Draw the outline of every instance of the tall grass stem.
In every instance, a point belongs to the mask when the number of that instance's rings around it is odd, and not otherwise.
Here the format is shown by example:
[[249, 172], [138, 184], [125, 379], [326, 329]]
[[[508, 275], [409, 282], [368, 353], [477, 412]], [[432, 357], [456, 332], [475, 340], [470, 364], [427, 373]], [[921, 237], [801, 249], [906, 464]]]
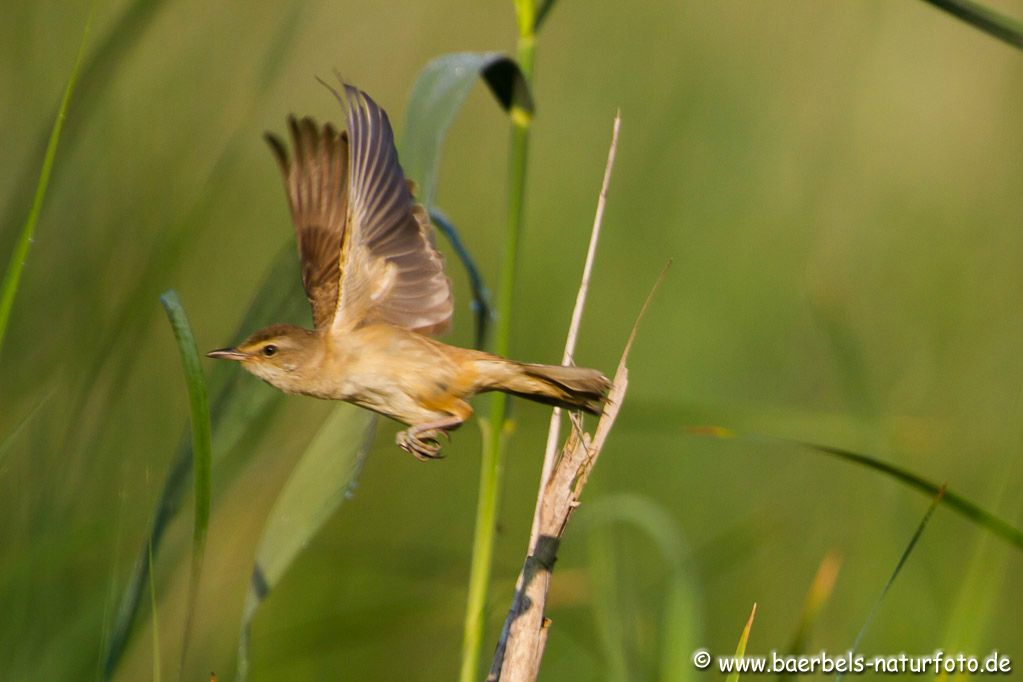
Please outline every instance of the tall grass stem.
[[[478, 678], [484, 635], [486, 610], [492, 575], [492, 564], [506, 443], [508, 402], [505, 393], [495, 393], [491, 403], [489, 421], [484, 427], [478, 499], [464, 627], [460, 682], [469, 682]], [[523, 109], [513, 106], [511, 112], [512, 125], [509, 161], [509, 188], [504, 253], [496, 306], [497, 318], [493, 348], [498, 355], [507, 356], [510, 346], [511, 314], [513, 303], [524, 201], [530, 132], [532, 116]], [[533, 29], [533, 0], [516, 0], [515, 6], [520, 28], [516, 60], [528, 86], [531, 82], [535, 44]], [[524, 22], [528, 13], [528, 25]]]
[[46, 194], [53, 167], [59, 141], [70, 102], [72, 97], [87, 44], [93, 15], [94, 4], [90, 9], [71, 71], [51, 131], [44, 156], [31, 207], [13, 250], [0, 289], [0, 353], [2, 350], [11, 312]]

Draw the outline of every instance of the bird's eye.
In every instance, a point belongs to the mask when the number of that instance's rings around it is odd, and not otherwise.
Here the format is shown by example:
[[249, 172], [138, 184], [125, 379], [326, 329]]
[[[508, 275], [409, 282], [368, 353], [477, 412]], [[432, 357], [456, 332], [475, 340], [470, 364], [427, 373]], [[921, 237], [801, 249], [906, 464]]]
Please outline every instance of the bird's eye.
[[278, 350], [277, 345], [269, 344], [264, 346], [261, 352], [266, 357], [272, 357], [276, 354]]

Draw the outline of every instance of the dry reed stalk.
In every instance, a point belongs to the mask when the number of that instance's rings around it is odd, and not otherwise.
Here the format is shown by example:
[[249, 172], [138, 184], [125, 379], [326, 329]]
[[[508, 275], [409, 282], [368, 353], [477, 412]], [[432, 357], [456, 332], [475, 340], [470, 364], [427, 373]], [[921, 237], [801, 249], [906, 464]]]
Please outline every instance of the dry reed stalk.
[[[604, 410], [592, 436], [582, 431], [582, 421], [576, 414], [571, 415], [573, 428], [559, 454], [556, 447], [560, 422], [557, 411], [552, 418], [537, 504], [535, 510], [528, 554], [517, 582], [515, 597], [503, 627], [487, 681], [524, 682], [535, 680], [546, 643], [549, 623], [544, 614], [551, 575], [561, 538], [573, 510], [579, 506], [579, 498], [621, 408], [628, 384], [627, 360], [640, 322], [666, 270], [666, 266], [647, 298], [633, 327], [617, 368]], [[603, 216], [609, 182], [616, 152], [621, 115], [615, 118], [612, 139], [583, 275], [566, 345], [565, 360], [570, 363], [575, 344]]]

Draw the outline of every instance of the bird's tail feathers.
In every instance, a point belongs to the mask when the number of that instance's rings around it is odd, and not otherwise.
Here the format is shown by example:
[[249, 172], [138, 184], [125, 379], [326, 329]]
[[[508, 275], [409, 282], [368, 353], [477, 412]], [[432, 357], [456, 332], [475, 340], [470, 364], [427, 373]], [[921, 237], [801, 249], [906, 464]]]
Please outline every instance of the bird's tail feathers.
[[594, 415], [600, 415], [611, 383], [606, 377], [597, 370], [580, 367], [521, 363], [496, 358], [484, 361], [488, 366], [484, 375], [490, 379], [482, 390], [497, 390], [538, 402], [573, 410], [582, 410]]

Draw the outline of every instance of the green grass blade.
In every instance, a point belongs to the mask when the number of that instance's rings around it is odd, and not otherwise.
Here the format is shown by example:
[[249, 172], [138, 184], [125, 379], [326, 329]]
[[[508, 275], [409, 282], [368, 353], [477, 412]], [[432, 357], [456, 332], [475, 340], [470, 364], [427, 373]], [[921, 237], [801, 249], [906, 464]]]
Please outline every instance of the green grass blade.
[[869, 455], [831, 446], [823, 445], [792, 439], [772, 437], [759, 434], [743, 434], [721, 427], [698, 427], [689, 430], [690, 433], [719, 438], [742, 438], [749, 440], [779, 444], [795, 445], [814, 452], [830, 455], [881, 473], [931, 497], [943, 491], [942, 501], [952, 509], [971, 521], [995, 534], [1023, 551], [1023, 532], [1004, 520], [962, 496], [917, 474]]
[[556, 0], [543, 0], [537, 9], [535, 14], [534, 25], [534, 30], [538, 30], [542, 25], [555, 4], [556, 4]]
[[[150, 544], [157, 557], [169, 523], [177, 513], [187, 492], [193, 457], [190, 435], [184, 434], [156, 505], [148, 531], [134, 562], [131, 574], [120, 599], [110, 635], [105, 642], [103, 660], [104, 673], [108, 678], [112, 676], [125, 650], [138, 611], [148, 575], [147, 551]], [[214, 451], [218, 468], [224, 468], [224, 462], [245, 435], [269, 421], [270, 416], [280, 403], [282, 395], [279, 391], [264, 389], [251, 377], [225, 362], [214, 365], [210, 384], [213, 394], [211, 417], [215, 446]], [[293, 245], [289, 244], [279, 254], [265, 275], [234, 335], [237, 339], [261, 325], [271, 322], [297, 318], [301, 314], [308, 315]], [[229, 480], [230, 476], [220, 473], [221, 480]]]
[[984, 32], [1019, 49], [1023, 49], [1023, 23], [1015, 19], [1008, 17], [969, 0], [923, 0], [926, 2], [950, 14]]
[[604, 667], [604, 679], [610, 682], [626, 682], [631, 678], [629, 658], [626, 644], [627, 634], [624, 626], [623, 603], [619, 594], [620, 570], [614, 551], [614, 543], [610, 527], [605, 523], [593, 527], [588, 534], [588, 570], [593, 584], [595, 597], [592, 601], [594, 624], [599, 640]]
[[[78, 390], [88, 396], [76, 402], [74, 415], [66, 422], [72, 426], [65, 437], [64, 449], [71, 449], [77, 433], [89, 420], [81, 419], [85, 409], [101, 413], [100, 424], [92, 430], [92, 435], [81, 447], [81, 457], [93, 457], [99, 439], [108, 427], [109, 409], [98, 409], [96, 394], [110, 400], [113, 396], [94, 389], [105, 383], [98, 380], [108, 367], [114, 373], [108, 385], [120, 385], [131, 375], [141, 357], [139, 353], [117, 352], [118, 346], [133, 347], [149, 326], [156, 311], [150, 303], [154, 293], [160, 291], [195, 243], [214, 222], [212, 216], [222, 201], [224, 186], [235, 170], [246, 146], [251, 143], [257, 116], [268, 93], [287, 61], [286, 56], [295, 43], [300, 25], [302, 5], [294, 5], [269, 43], [260, 68], [256, 92], [230, 140], [223, 148], [201, 182], [205, 189], [188, 209], [173, 217], [157, 229], [158, 237], [145, 261], [147, 265], [134, 282], [124, 288], [126, 292], [111, 319], [99, 347], [107, 350], [95, 356], [77, 381]], [[224, 374], [223, 370], [215, 370], [215, 375]], [[289, 245], [291, 255], [294, 247]]]
[[[863, 625], [858, 633], [850, 650], [852, 654], [856, 653], [878, 610], [885, 597], [894, 583], [927, 526], [933, 514], [945, 493], [943, 486], [934, 498], [917, 527], [909, 542], [903, 551], [894, 569], [885, 584], [880, 594], [874, 603]], [[839, 672], [835, 679], [840, 681], [845, 673]]]
[[434, 208], [429, 211], [431, 220], [449, 241], [466, 271], [468, 277], [473, 298], [473, 310], [476, 322], [474, 338], [476, 348], [483, 348], [493, 313], [489, 300], [489, 294], [482, 276], [471, 256], [463, 243], [457, 230], [448, 217], [438, 209]]
[[212, 449], [211, 419], [205, 381], [200, 362], [198, 350], [185, 313], [176, 292], [169, 290], [159, 298], [166, 311], [177, 342], [188, 388], [192, 438], [192, 462], [194, 497], [194, 519], [188, 605], [183, 638], [181, 661], [181, 670], [184, 668], [195, 610], [209, 524], [211, 501]]
[[[495, 393], [491, 400], [488, 422], [481, 430], [483, 437], [472, 553], [464, 622], [460, 682], [469, 682], [477, 677], [482, 650], [487, 602], [489, 597], [495, 539], [507, 441], [512, 425], [508, 419], [508, 396], [504, 393]], [[532, 100], [527, 107], [512, 105], [509, 111], [512, 124], [508, 162], [508, 198], [505, 226], [505, 235], [496, 309], [498, 318], [492, 348], [497, 355], [509, 356], [511, 340], [511, 325], [521, 237], [524, 221], [524, 209], [530, 135], [532, 124]], [[522, 90], [527, 91], [532, 75], [536, 41], [532, 29], [532, 21], [527, 25], [522, 18], [532, 4], [531, 0], [516, 0], [516, 10], [519, 17], [520, 33], [517, 45], [516, 60], [525, 84]]]
[[525, 77], [516, 63], [507, 56], [497, 53], [462, 52], [443, 55], [431, 61], [422, 69], [409, 95], [400, 149], [400, 156], [404, 170], [418, 185], [420, 201], [429, 209], [433, 206], [437, 187], [442, 146], [448, 130], [473, 86], [482, 78], [487, 84], [504, 110], [510, 110], [513, 105], [532, 111], [532, 103]]
[[162, 678], [162, 673], [158, 616], [155, 580], [155, 572], [153, 564], [153, 558], [152, 545], [150, 544], [148, 550], [149, 578], [149, 590], [152, 626], [153, 682], [160, 682]]
[[259, 607], [290, 567], [295, 559], [354, 489], [355, 483], [369, 450], [376, 420], [372, 413], [352, 405], [340, 404], [331, 413], [304, 452], [277, 499], [269, 515], [258, 547], [250, 585], [244, 606], [239, 643], [237, 680], [244, 682], [248, 673], [252, 623]]
[[[741, 634], [735, 651], [734, 658], [739, 659], [745, 656], [747, 646], [750, 633], [758, 606], [754, 602], [751, 612]], [[740, 678], [740, 674], [737, 670], [730, 673], [726, 678], [726, 682], [738, 682]]]
[[[507, 418], [508, 395], [496, 392], [491, 400], [489, 422], [482, 430], [483, 436], [476, 516], [463, 637], [462, 661], [459, 682], [469, 682], [477, 678], [482, 650], [487, 601], [489, 596], [493, 555], [507, 438], [510, 428]], [[516, 115], [513, 109], [509, 162], [509, 185], [503, 260], [497, 302], [497, 322], [493, 346], [495, 354], [509, 356], [514, 290], [522, 229], [531, 121], [530, 117]], [[520, 64], [531, 64], [534, 40], [525, 41], [520, 37], [520, 51], [526, 53]]]
[[610, 529], [612, 525], [625, 525], [636, 529], [649, 539], [657, 549], [667, 572], [665, 609], [663, 613], [659, 676], [664, 682], [682, 682], [694, 678], [690, 655], [702, 639], [700, 623], [700, 593], [693, 574], [689, 546], [676, 522], [664, 507], [645, 496], [624, 493], [601, 497], [588, 505], [580, 521], [590, 537], [590, 569], [595, 586], [594, 593], [602, 596], [594, 602], [596, 626], [601, 635], [608, 664], [608, 679], [631, 679], [630, 666], [626, 652], [637, 647], [626, 645], [624, 627], [626, 606], [617, 595], [620, 585]]
[[77, 81], [82, 60], [87, 44], [92, 18], [92, 8], [85, 24], [77, 53], [48, 139], [30, 210], [13, 249], [3, 280], [0, 284], [0, 354], [2, 350], [11, 313], [23, 270], [26, 262], [54, 166], [54, 161], [67, 113]]
[[[942, 642], [946, 651], [981, 650], [990, 640], [992, 626], [998, 622], [996, 614], [1002, 606], [1006, 588], [1012, 584], [1011, 568], [1016, 558], [995, 540], [993, 534], [979, 534], [969, 551], [969, 561], [959, 580], [947, 619]], [[1016, 458], [1008, 460], [1002, 469], [989, 472], [997, 481], [992, 504], [1003, 510], [1007, 518], [1023, 519], [1023, 497], [1018, 493], [1023, 486], [1023, 463]]]
[[928, 480], [910, 471], [867, 455], [839, 448], [804, 442], [794, 441], [805, 448], [834, 456], [879, 471], [928, 495], [937, 495], [942, 492], [941, 501], [968, 519], [994, 533], [1019, 548], [1023, 550], [1023, 532], [970, 500], [934, 482]]
[[0, 442], [0, 475], [4, 470], [4, 459], [18, 437], [38, 413], [52, 395], [52, 390], [43, 395], [29, 411], [4, 437]]
[[663, 682], [684, 682], [695, 679], [691, 660], [692, 652], [698, 648], [701, 637], [699, 591], [695, 578], [685, 565], [671, 573], [668, 577], [663, 620], [663, 632], [660, 645], [659, 679]]
[[[812, 630], [824, 606], [830, 598], [836, 581], [841, 562], [837, 554], [830, 551], [822, 560], [805, 598], [796, 632], [793, 638], [788, 651], [789, 655], [799, 655], [804, 653]], [[791, 676], [786, 673], [781, 676], [784, 680]]]
[[[65, 139], [64, 154], [78, 139], [76, 133], [78, 124], [89, 119], [90, 112], [100, 100], [100, 96], [113, 80], [113, 74], [121, 59], [143, 35], [159, 9], [167, 0], [136, 0], [120, 16], [117, 21], [82, 66], [78, 86], [78, 95], [70, 105], [69, 118], [63, 135]], [[25, 207], [23, 203], [32, 192], [34, 178], [30, 172], [25, 172], [14, 185], [13, 199], [5, 210], [3, 224], [12, 224], [21, 218]], [[38, 145], [39, 153], [43, 154], [47, 146], [47, 134], [41, 133]], [[58, 177], [62, 166], [57, 166]]]
[[[149, 307], [140, 304], [150, 295], [154, 285], [176, 266], [179, 257], [198, 236], [197, 226], [205, 226], [216, 204], [216, 187], [222, 184], [237, 160], [244, 145], [241, 135], [236, 135], [227, 145], [213, 166], [205, 183], [208, 189], [176, 225], [163, 231], [169, 238], [155, 247], [150, 264], [125, 300], [111, 328], [116, 331], [103, 345], [107, 348], [123, 338], [134, 339], [149, 321]], [[145, 541], [135, 561], [130, 579], [119, 603], [116, 619], [109, 636], [104, 638], [104, 672], [110, 677], [119, 661], [129, 637], [148, 572], [147, 549], [150, 545], [158, 552], [167, 525], [178, 509], [187, 487], [187, 476], [191, 472], [192, 452], [187, 439], [183, 439], [160, 497]], [[215, 365], [211, 382], [213, 399], [212, 421], [217, 445], [215, 452], [226, 456], [253, 424], [263, 423], [279, 402], [280, 394], [267, 391], [239, 391], [239, 386], [247, 384], [243, 375], [222, 363]], [[288, 244], [273, 263], [235, 335], [239, 336], [264, 323], [293, 319], [306, 312], [293, 246]], [[90, 64], [95, 73], [107, 73], [130, 45], [129, 37], [141, 33], [164, 0], [138, 0], [124, 14]], [[244, 120], [251, 122], [271, 83], [275, 81], [298, 34], [301, 8], [296, 5], [286, 16], [268, 47], [259, 72], [257, 96]], [[84, 384], [90, 387], [114, 353], [105, 353], [86, 372]], [[131, 371], [133, 361], [118, 364], [118, 376], [125, 376]], [[292, 283], [283, 288], [279, 282]]]

